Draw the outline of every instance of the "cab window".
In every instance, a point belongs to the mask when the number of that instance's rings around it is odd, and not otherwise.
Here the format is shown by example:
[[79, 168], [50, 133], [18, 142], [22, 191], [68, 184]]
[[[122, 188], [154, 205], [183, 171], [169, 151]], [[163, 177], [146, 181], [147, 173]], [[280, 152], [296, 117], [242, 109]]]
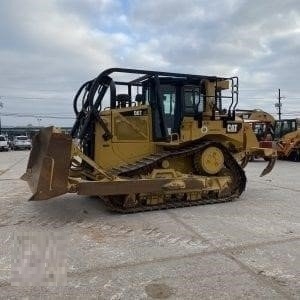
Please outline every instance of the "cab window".
[[174, 114], [175, 110], [176, 94], [176, 90], [175, 86], [167, 85], [162, 85], [161, 87], [161, 91], [163, 102], [165, 119], [166, 123], [166, 126], [169, 134], [171, 133], [174, 126]]
[[185, 87], [184, 90], [184, 115], [194, 115], [198, 113], [203, 112], [203, 96], [200, 92], [200, 88], [198, 87]]

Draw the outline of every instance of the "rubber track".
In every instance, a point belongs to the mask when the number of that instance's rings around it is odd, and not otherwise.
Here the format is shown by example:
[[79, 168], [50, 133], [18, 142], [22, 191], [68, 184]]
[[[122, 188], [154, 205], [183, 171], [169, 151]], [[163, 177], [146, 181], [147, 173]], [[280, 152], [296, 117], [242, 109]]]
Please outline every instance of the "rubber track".
[[179, 157], [191, 156], [209, 146], [214, 146], [220, 148], [224, 155], [225, 166], [234, 174], [233, 186], [231, 195], [227, 197], [219, 198], [202, 199], [189, 201], [180, 201], [177, 199], [173, 201], [168, 200], [168, 202], [157, 205], [143, 205], [132, 208], [125, 208], [118, 206], [107, 197], [104, 198], [105, 203], [111, 210], [123, 213], [133, 213], [145, 211], [149, 211], [182, 207], [194, 206], [198, 205], [219, 203], [231, 201], [240, 196], [241, 193], [245, 190], [246, 182], [246, 177], [244, 171], [231, 154], [226, 147], [219, 143], [210, 141], [201, 142], [201, 144], [191, 146], [174, 150], [168, 150], [155, 154], [150, 155], [135, 163], [112, 169], [111, 173], [118, 176], [132, 177], [149, 173], [156, 167], [160, 168], [159, 164], [165, 159]]

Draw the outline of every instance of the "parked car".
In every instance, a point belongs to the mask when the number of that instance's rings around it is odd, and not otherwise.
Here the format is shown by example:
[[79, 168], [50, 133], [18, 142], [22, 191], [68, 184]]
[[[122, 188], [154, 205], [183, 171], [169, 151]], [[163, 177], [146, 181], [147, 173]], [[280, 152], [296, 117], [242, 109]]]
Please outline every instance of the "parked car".
[[1, 135], [0, 136], [0, 151], [7, 151], [9, 150], [9, 146], [8, 141], [6, 137], [7, 136]]
[[14, 150], [21, 149], [31, 149], [31, 140], [26, 136], [15, 136], [13, 139], [12, 143], [12, 147]]

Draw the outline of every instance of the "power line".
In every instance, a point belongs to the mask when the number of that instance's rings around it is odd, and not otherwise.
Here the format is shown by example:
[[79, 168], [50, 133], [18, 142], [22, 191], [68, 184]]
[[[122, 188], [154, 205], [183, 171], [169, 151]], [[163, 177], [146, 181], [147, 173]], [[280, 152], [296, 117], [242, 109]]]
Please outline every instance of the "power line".
[[67, 116], [63, 116], [55, 115], [57, 116], [52, 115], [34, 114], [30, 114], [12, 113], [1, 113], [1, 116], [14, 117], [22, 117], [29, 118], [27, 117], [42, 118], [59, 119], [75, 119], [75, 117]]
[[19, 96], [5, 95], [1, 95], [1, 97], [17, 99], [30, 100], [67, 100], [67, 97], [63, 98], [55, 97], [56, 96], [50, 97], [29, 97]]

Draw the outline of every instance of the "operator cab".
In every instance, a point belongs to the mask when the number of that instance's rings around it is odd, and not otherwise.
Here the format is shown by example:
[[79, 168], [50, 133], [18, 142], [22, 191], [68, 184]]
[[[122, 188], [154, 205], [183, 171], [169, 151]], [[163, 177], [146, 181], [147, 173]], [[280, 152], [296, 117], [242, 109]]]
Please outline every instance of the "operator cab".
[[[97, 120], [105, 131], [104, 138], [108, 140], [112, 138], [112, 133], [102, 120], [100, 112], [104, 111], [104, 98], [109, 95], [109, 110], [113, 109], [120, 110], [120, 113], [138, 117], [140, 116], [138, 108], [144, 116], [144, 111], [150, 106], [151, 110], [153, 129], [153, 141], [160, 141], [169, 142], [174, 134], [179, 137], [181, 124], [184, 118], [192, 118], [198, 122], [198, 127], [201, 128], [204, 120], [223, 120], [223, 126], [226, 127], [226, 121], [235, 121], [235, 110], [238, 103], [238, 77], [225, 78], [209, 76], [140, 70], [115, 68], [106, 70], [93, 80], [85, 83], [76, 94], [74, 101], [74, 110], [77, 118], [71, 132], [72, 138], [77, 138], [85, 145], [94, 137], [89, 133]], [[78, 110], [77, 103], [82, 103], [82, 108]], [[139, 77], [123, 80], [129, 78], [132, 74]], [[118, 81], [118, 76], [122, 75], [123, 81]]]
[[201, 119], [204, 108], [205, 90], [203, 86], [201, 87], [198, 82], [182, 78], [163, 77], [165, 78], [159, 78], [159, 82], [156, 80], [149, 80], [143, 84], [143, 93], [146, 99], [146, 103], [150, 104], [153, 120], [153, 131], [155, 140], [166, 140], [168, 136], [172, 135], [174, 133], [179, 133], [181, 122], [185, 116]]
[[230, 110], [223, 109], [222, 104], [224, 99], [230, 99], [228, 107], [230, 108], [234, 102], [234, 95], [238, 94], [233, 91], [230, 96], [222, 95], [222, 90], [227, 89], [228, 84], [223, 83], [227, 83], [228, 79], [218, 78], [189, 78], [183, 77], [179, 78], [175, 77], [159, 77], [157, 78], [151, 78], [143, 83], [143, 91], [146, 101], [151, 107], [153, 119], [153, 126], [154, 140], [159, 141], [167, 141], [173, 133], [176, 139], [179, 135], [180, 131], [180, 127], [184, 118], [189, 117], [198, 121], [198, 127], [202, 127], [202, 120], [209, 120], [234, 120], [234, 110]]
[[299, 129], [300, 127], [298, 123], [300, 121], [296, 119], [285, 119], [283, 120], [276, 120], [275, 123], [275, 129], [274, 133], [275, 139], [279, 139], [283, 137], [285, 134], [296, 131], [298, 127]]

